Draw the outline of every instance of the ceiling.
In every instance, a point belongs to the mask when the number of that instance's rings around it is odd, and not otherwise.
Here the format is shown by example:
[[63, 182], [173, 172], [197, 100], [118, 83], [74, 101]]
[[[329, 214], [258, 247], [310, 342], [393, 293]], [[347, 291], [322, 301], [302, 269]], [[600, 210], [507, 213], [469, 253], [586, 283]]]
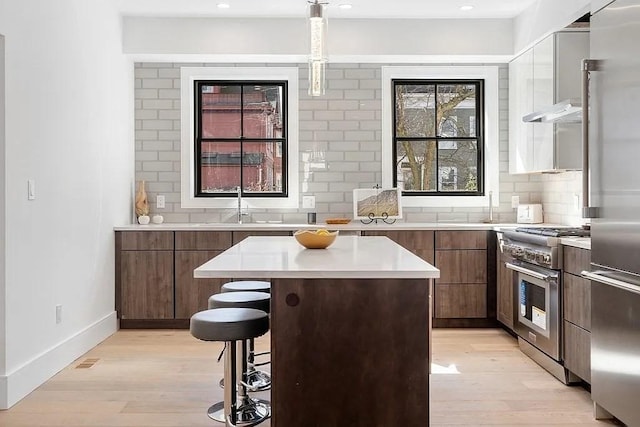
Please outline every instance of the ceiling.
[[[538, 0], [329, 0], [326, 14], [330, 18], [432, 18], [513, 18]], [[120, 11], [125, 15], [142, 16], [175, 17], [305, 17], [308, 13], [308, 4], [306, 0], [117, 0]], [[353, 7], [347, 10], [337, 7], [344, 3], [350, 3]], [[221, 9], [216, 6], [224, 2], [230, 6], [226, 9]], [[473, 9], [465, 11], [460, 10], [460, 6], [473, 6]]]

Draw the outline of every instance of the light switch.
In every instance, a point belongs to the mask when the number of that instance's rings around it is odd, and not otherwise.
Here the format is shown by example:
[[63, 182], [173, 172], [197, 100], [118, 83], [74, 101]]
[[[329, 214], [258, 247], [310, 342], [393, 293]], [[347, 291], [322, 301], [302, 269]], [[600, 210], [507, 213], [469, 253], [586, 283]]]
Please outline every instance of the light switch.
[[35, 200], [35, 181], [31, 179], [29, 180], [28, 181], [28, 200]]
[[165, 207], [165, 196], [163, 195], [157, 195], [156, 200], [156, 205], [158, 209], [164, 209]]
[[315, 208], [315, 196], [303, 196], [302, 201], [302, 207], [306, 209], [311, 209]]
[[518, 208], [519, 204], [519, 196], [516, 195], [511, 197], [511, 207], [514, 208]]

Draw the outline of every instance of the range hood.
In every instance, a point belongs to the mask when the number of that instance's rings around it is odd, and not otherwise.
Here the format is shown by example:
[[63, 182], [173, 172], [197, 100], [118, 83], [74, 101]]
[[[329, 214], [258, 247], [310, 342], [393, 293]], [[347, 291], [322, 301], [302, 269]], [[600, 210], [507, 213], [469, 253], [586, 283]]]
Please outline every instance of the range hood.
[[556, 122], [569, 123], [578, 123], [582, 121], [582, 104], [580, 99], [569, 99], [560, 102], [536, 112], [530, 113], [523, 116], [522, 121], [530, 123], [535, 122], [558, 123]]

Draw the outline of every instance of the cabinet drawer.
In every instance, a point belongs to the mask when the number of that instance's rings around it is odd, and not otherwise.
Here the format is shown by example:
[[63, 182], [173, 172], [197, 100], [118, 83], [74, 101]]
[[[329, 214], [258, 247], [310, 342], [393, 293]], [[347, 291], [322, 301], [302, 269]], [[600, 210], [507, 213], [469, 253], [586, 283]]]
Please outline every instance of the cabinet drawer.
[[175, 250], [225, 250], [231, 247], [232, 239], [232, 235], [231, 231], [175, 231]]
[[120, 237], [121, 243], [120, 250], [173, 250], [174, 246], [174, 235], [173, 231], [124, 231], [120, 232], [117, 232]]
[[485, 318], [487, 314], [486, 303], [487, 299], [486, 290], [486, 285], [482, 284], [478, 285], [474, 284], [435, 284], [435, 318]]
[[434, 264], [434, 231], [425, 230], [411, 231], [375, 231], [367, 230], [363, 232], [363, 236], [385, 236], [412, 252], [431, 264]]
[[440, 277], [436, 283], [487, 283], [487, 251], [483, 250], [448, 250], [446, 251], [436, 251], [435, 265], [440, 271]]
[[590, 269], [591, 254], [591, 250], [567, 246], [563, 246], [563, 271], [579, 276], [582, 271]]
[[589, 331], [591, 330], [591, 283], [589, 280], [576, 276], [570, 274], [564, 273], [563, 278], [563, 301], [564, 319], [573, 323]]
[[437, 231], [435, 237], [435, 248], [447, 250], [450, 249], [487, 249], [487, 231]]
[[232, 240], [233, 245], [237, 244], [246, 238], [250, 236], [290, 236], [293, 234], [289, 231], [283, 231], [233, 231]]
[[569, 322], [564, 321], [564, 366], [584, 380], [591, 383], [590, 370], [590, 348], [591, 334], [587, 331]]

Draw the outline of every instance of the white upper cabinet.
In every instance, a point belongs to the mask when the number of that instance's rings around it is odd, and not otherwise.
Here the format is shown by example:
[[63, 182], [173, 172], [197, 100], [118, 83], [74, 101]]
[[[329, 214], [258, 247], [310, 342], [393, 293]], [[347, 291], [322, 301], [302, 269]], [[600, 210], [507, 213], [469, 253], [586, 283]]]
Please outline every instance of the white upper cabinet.
[[581, 169], [581, 123], [560, 123], [540, 122], [528, 123], [523, 121], [523, 116], [546, 109], [559, 102], [571, 99], [579, 100], [581, 96], [581, 60], [589, 57], [589, 34], [587, 29], [562, 31], [552, 34], [512, 61], [509, 65], [509, 170], [511, 174], [574, 170]]

